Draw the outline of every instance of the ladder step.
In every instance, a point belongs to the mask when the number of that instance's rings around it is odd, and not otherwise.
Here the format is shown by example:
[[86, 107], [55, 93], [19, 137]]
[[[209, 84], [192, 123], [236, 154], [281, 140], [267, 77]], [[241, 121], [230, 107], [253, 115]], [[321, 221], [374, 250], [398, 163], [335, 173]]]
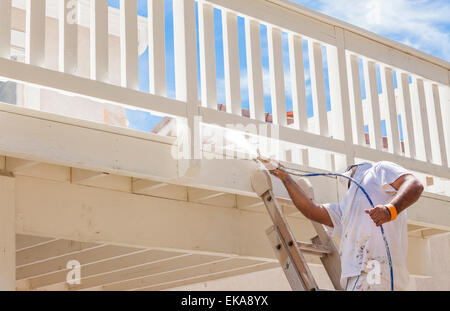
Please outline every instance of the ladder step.
[[321, 256], [325, 256], [332, 253], [332, 252], [327, 246], [319, 245], [311, 243], [303, 242], [297, 242], [298, 247], [304, 252], [309, 254]]

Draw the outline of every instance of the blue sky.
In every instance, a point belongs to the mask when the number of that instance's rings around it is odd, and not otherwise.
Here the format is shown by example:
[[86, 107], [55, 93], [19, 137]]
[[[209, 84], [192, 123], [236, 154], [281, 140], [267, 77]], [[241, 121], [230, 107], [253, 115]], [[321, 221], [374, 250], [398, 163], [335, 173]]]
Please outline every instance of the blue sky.
[[[303, 0], [292, 0], [292, 1], [366, 29], [416, 48], [450, 61], [450, 2], [445, 0]], [[168, 96], [175, 97], [174, 60], [173, 49], [173, 31], [172, 0], [165, 0], [166, 61]], [[214, 13], [218, 102], [225, 105], [224, 69], [222, 35], [221, 12], [215, 8]], [[241, 79], [242, 107], [248, 109], [247, 68], [245, 45], [245, 33], [244, 20], [239, 16], [238, 21]], [[263, 65], [265, 104], [266, 112], [271, 113], [271, 107], [267, 37], [267, 30], [265, 26], [261, 26], [262, 59]], [[148, 131], [161, 119], [143, 111], [127, 110], [127, 116], [130, 121], [130, 128]], [[286, 103], [288, 111], [292, 110], [292, 101], [290, 89], [288, 47], [287, 35], [283, 33], [283, 43], [284, 65], [286, 76]], [[148, 92], [148, 49], [139, 59], [140, 66], [139, 77], [141, 91]], [[312, 98], [310, 90], [308, 46], [304, 40], [304, 54], [307, 95], [308, 115], [313, 116]], [[326, 53], [324, 48], [324, 68], [327, 97], [327, 107], [331, 110]], [[142, 16], [147, 16], [147, 0], [138, 0], [138, 13]], [[111, 6], [119, 8], [119, 0], [109, 0]], [[382, 129], [385, 136], [386, 129], [383, 122]], [[366, 90], [362, 86], [363, 98]], [[381, 81], [379, 80], [379, 91], [381, 91]], [[360, 84], [364, 85], [363, 77]], [[201, 94], [199, 85], [199, 96]]]

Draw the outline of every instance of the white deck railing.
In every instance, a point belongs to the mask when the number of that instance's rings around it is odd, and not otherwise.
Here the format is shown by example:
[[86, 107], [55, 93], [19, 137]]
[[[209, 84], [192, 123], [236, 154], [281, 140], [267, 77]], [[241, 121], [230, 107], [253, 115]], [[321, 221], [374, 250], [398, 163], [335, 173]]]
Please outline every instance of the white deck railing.
[[[349, 164], [360, 158], [372, 161], [389, 160], [397, 162], [412, 170], [444, 178], [450, 178], [449, 158], [450, 154], [450, 64], [444, 61], [282, 0], [198, 0], [200, 54], [201, 106], [198, 101], [195, 0], [173, 0], [176, 99], [166, 98], [165, 36], [164, 31], [164, 0], [148, 0], [149, 12], [148, 25], [150, 94], [138, 92], [138, 53], [137, 0], [120, 0], [121, 87], [108, 83], [108, 0], [91, 0], [90, 15], [90, 63], [91, 79], [73, 75], [78, 59], [77, 25], [68, 18], [74, 0], [60, 0], [59, 19], [59, 73], [45, 68], [46, 0], [26, 0], [26, 33], [25, 64], [10, 60], [11, 42], [11, 0], [0, 0], [0, 76], [7, 79], [72, 93], [108, 102], [128, 105], [193, 121], [196, 116], [202, 116], [204, 123], [225, 126], [230, 123], [251, 124], [266, 123], [261, 56], [260, 25], [267, 25], [273, 124], [278, 127], [281, 141], [343, 155]], [[226, 112], [218, 111], [213, 8], [221, 9], [222, 15], [226, 100]], [[250, 118], [242, 117], [237, 15], [245, 18], [246, 45]], [[288, 33], [294, 123], [289, 126], [286, 111], [286, 97], [282, 42], [282, 32]], [[302, 40], [308, 40], [311, 81], [314, 109], [314, 127], [309, 126], [307, 114]], [[331, 112], [327, 112], [322, 47], [326, 48], [330, 88]], [[359, 63], [362, 58], [364, 66], [367, 111], [363, 111]], [[388, 149], [383, 147], [381, 120], [386, 119]], [[397, 115], [401, 115], [405, 152], [402, 152]], [[382, 95], [378, 95], [377, 66], [381, 67]], [[366, 143], [364, 129], [365, 124], [369, 125], [370, 147]], [[399, 88], [394, 88], [394, 71]]]

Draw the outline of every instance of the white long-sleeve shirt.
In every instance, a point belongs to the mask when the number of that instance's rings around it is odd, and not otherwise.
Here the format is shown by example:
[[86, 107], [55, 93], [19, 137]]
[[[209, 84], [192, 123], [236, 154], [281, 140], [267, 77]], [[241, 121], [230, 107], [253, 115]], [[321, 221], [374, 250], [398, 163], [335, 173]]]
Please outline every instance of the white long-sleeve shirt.
[[[390, 271], [386, 249], [380, 228], [376, 226], [370, 216], [364, 210], [372, 208], [366, 197], [356, 184], [352, 183], [350, 188], [340, 203], [325, 204], [324, 206], [328, 212], [335, 228], [324, 226], [330, 235], [340, 238], [340, 254], [342, 270], [341, 283], [344, 288], [346, 278], [360, 275], [362, 271], [368, 272], [374, 268], [366, 265], [373, 260], [380, 262], [381, 279], [390, 284]], [[407, 170], [396, 164], [384, 161], [374, 164], [366, 163], [359, 165], [353, 178], [363, 186], [371, 198], [375, 206], [390, 203], [396, 193], [395, 189], [390, 185], [403, 175], [410, 174]], [[409, 282], [409, 275], [406, 265], [406, 257], [408, 244], [407, 229], [407, 213], [404, 211], [398, 215], [396, 220], [383, 225], [385, 233], [389, 246], [392, 258], [395, 290], [404, 290]]]

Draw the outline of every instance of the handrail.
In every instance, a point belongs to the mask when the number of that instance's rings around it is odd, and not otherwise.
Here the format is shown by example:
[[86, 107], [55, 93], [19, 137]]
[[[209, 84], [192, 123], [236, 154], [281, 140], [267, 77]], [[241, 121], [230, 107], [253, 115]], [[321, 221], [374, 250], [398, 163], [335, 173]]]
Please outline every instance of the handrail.
[[[191, 136], [191, 157], [196, 157], [195, 150], [201, 150], [201, 141], [195, 128], [198, 123], [215, 124], [225, 129], [229, 123], [258, 126], [270, 123], [266, 114], [262, 59], [261, 25], [266, 25], [272, 111], [271, 122], [279, 135], [278, 140], [306, 149], [302, 165], [308, 166], [308, 151], [312, 160], [325, 155], [312, 149], [325, 150], [326, 162], [331, 162], [330, 169], [336, 166], [335, 155], [342, 156], [347, 164], [352, 164], [359, 158], [372, 161], [387, 159], [402, 163], [409, 169], [450, 179], [450, 109], [447, 102], [450, 98], [450, 63], [414, 49], [285, 0], [173, 0], [176, 99], [167, 98], [164, 20], [165, 10], [162, 0], [149, 0], [149, 19], [137, 18], [137, 0], [121, 0], [119, 32], [114, 35], [120, 46], [119, 66], [121, 87], [111, 83], [111, 71], [108, 41], [112, 35], [108, 31], [108, 0], [97, 0], [87, 9], [87, 2], [83, 0], [84, 12], [90, 12], [90, 26], [81, 26], [66, 19], [72, 0], [62, 0], [64, 10], [58, 10], [59, 43], [45, 42], [46, 0], [26, 0], [26, 62], [22, 64], [9, 60], [11, 0], [1, 0], [0, 21], [0, 41], [3, 45], [0, 54], [0, 77], [105, 101], [169, 115], [188, 122], [186, 130]], [[223, 36], [226, 113], [218, 109], [214, 9], [221, 9]], [[142, 35], [142, 23], [148, 24], [150, 95], [139, 91], [138, 38]], [[245, 46], [247, 57], [247, 77], [249, 97], [249, 113], [242, 114], [241, 103], [241, 68], [239, 63], [238, 16], [245, 20]], [[78, 71], [78, 27], [89, 28], [91, 45], [85, 55], [90, 57], [90, 72], [81, 77]], [[292, 111], [287, 111], [286, 73], [284, 66], [282, 44], [286, 32], [289, 45], [290, 79], [292, 99]], [[310, 67], [310, 85], [314, 114], [311, 118], [307, 112], [304, 48], [305, 41], [308, 46], [307, 56]], [[49, 69], [45, 62], [47, 44], [53, 44], [59, 48], [58, 72]], [[198, 94], [197, 52], [200, 62], [201, 105]], [[329, 81], [329, 95], [331, 110], [327, 108], [326, 76]], [[382, 133], [382, 120], [385, 124], [386, 135]], [[364, 76], [365, 85], [360, 84], [360, 75]], [[323, 66], [323, 57], [327, 58], [327, 68]], [[369, 128], [368, 141], [365, 132], [365, 125]], [[364, 88], [367, 99], [361, 98]], [[378, 80], [383, 84], [379, 92]], [[200, 43], [197, 51], [196, 38]]]

